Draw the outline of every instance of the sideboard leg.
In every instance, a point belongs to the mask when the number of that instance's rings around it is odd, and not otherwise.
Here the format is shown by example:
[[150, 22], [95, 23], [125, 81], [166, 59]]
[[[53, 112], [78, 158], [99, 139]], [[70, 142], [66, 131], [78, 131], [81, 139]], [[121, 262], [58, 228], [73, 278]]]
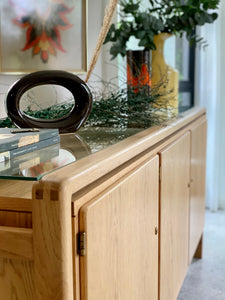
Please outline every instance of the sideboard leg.
[[203, 257], [203, 234], [202, 234], [197, 247], [196, 251], [194, 255], [194, 258], [199, 258], [199, 259]]
[[49, 184], [43, 184], [35, 184], [33, 190], [33, 229], [34, 261], [34, 276], [35, 298], [37, 300], [73, 300], [73, 275], [72, 252], [72, 235], [71, 212], [71, 197], [67, 191], [62, 188], [53, 187]]

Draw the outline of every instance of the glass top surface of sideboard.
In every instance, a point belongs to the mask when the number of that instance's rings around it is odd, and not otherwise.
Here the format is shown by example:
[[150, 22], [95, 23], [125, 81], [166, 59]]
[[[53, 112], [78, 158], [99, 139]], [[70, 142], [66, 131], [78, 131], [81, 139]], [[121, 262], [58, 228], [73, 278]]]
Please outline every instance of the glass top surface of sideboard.
[[88, 127], [86, 128], [82, 128], [75, 133], [64, 134], [60, 135], [60, 143], [43, 148], [39, 150], [22, 155], [6, 161], [0, 162], [0, 179], [8, 179], [21, 180], [38, 181], [45, 175], [57, 169], [72, 163], [82, 158], [101, 150], [141, 131], [146, 130], [143, 128], [117, 128], [95, 127]]

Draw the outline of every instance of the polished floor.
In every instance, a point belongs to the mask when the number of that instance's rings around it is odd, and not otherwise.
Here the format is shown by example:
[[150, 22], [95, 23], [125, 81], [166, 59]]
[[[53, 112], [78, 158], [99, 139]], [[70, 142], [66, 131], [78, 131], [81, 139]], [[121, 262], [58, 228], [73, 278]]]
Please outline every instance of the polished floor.
[[197, 260], [195, 258], [190, 266], [177, 300], [225, 300], [225, 211], [221, 211], [214, 213], [206, 211], [204, 238], [203, 259]]

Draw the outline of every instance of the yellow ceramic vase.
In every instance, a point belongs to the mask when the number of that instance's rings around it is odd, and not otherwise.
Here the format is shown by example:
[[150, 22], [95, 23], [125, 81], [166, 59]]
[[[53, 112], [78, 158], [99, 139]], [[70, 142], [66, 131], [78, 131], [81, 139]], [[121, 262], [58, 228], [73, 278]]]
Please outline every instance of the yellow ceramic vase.
[[160, 33], [154, 37], [154, 42], [156, 46], [156, 50], [152, 51], [152, 74], [151, 83], [152, 89], [155, 93], [160, 95], [158, 102], [155, 105], [155, 107], [160, 109], [161, 113], [164, 114], [168, 117], [173, 117], [177, 116], [178, 112], [178, 71], [170, 66], [166, 64], [163, 51], [164, 49], [164, 44], [166, 39], [173, 35], [166, 33]]

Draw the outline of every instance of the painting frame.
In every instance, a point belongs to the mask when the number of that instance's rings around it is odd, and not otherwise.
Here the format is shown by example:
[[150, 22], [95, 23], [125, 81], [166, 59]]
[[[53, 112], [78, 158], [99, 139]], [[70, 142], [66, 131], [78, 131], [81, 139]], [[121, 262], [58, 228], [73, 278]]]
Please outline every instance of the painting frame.
[[[87, 0], [71, 0], [63, 1], [62, 5], [58, 0], [53, 8], [57, 9], [51, 14], [47, 12], [51, 9], [48, 0], [44, 0], [45, 8], [39, 8], [46, 12], [45, 16], [46, 24], [46, 30], [40, 31], [40, 25], [35, 32], [39, 30], [42, 34], [36, 34], [36, 39], [29, 37], [29, 31], [33, 30], [34, 26], [37, 22], [31, 25], [27, 20], [33, 21], [36, 17], [42, 20], [42, 13], [36, 12], [36, 8], [27, 14], [30, 18], [25, 17], [18, 20], [18, 14], [25, 11], [16, 7], [21, 0], [6, 0], [0, 7], [0, 73], [16, 75], [29, 73], [42, 70], [62, 70], [77, 74], [85, 74], [87, 71]], [[52, 36], [48, 37], [46, 33], [50, 32]], [[56, 26], [53, 27], [55, 21]], [[58, 25], [56, 22], [58, 19]]]

